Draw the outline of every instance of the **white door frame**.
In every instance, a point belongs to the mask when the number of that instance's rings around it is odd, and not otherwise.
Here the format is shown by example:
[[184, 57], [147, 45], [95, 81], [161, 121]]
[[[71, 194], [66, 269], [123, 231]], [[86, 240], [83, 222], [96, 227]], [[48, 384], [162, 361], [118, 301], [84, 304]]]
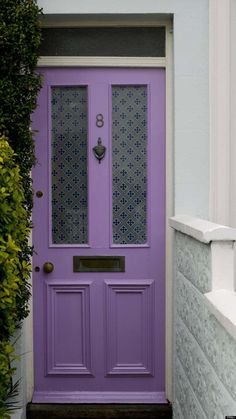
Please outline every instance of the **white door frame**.
[[[71, 66], [102, 67], [106, 66], [127, 67], [166, 67], [166, 344], [166, 363], [165, 368], [166, 374], [166, 396], [168, 400], [172, 401], [172, 315], [172, 284], [173, 260], [172, 256], [173, 236], [168, 224], [168, 220], [173, 214], [173, 90], [172, 86], [173, 82], [172, 71], [172, 53], [173, 47], [172, 24], [170, 20], [162, 20], [139, 18], [139, 20], [133, 20], [131, 15], [131, 18], [125, 22], [125, 26], [164, 26], [166, 33], [166, 57], [160, 57], [156, 58], [150, 57], [60, 57], [39, 57], [38, 66], [50, 67], [57, 66]], [[28, 357], [26, 367], [27, 401], [31, 401], [34, 387], [33, 354], [33, 333], [32, 310], [32, 301], [31, 304], [31, 312], [25, 323], [26, 335], [26, 341], [28, 352]], [[82, 27], [91, 26], [91, 22], [83, 20], [83, 23], [64, 19], [59, 22], [44, 22], [43, 27]], [[98, 20], [95, 25], [94, 21], [92, 26], [122, 26], [122, 20], [116, 20], [113, 22]]]

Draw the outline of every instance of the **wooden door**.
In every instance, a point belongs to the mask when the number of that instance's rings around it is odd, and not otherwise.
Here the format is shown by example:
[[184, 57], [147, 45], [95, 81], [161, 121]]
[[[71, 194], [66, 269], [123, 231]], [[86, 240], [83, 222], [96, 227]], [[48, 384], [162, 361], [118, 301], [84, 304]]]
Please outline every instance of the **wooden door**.
[[35, 249], [33, 286], [34, 308], [35, 389], [33, 402], [100, 402], [156, 403], [165, 401], [164, 364], [165, 332], [165, 292], [164, 272], [165, 260], [165, 74], [163, 69], [56, 69], [41, 69], [44, 76], [44, 84], [39, 97], [39, 104], [34, 116], [34, 128], [39, 131], [36, 140], [37, 164], [33, 173], [35, 195], [33, 240]]

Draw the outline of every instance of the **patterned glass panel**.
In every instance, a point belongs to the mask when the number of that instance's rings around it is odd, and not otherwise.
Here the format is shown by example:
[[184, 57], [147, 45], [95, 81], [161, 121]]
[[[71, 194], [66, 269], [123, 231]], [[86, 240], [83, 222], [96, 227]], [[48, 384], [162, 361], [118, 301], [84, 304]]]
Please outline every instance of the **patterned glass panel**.
[[51, 153], [52, 199], [52, 240], [54, 244], [83, 244], [87, 243], [87, 87], [52, 87], [52, 149]]
[[147, 205], [146, 201], [147, 189], [147, 86], [113, 86], [112, 91], [112, 139], [113, 145], [112, 149], [113, 163], [113, 244], [145, 244], [147, 241]]

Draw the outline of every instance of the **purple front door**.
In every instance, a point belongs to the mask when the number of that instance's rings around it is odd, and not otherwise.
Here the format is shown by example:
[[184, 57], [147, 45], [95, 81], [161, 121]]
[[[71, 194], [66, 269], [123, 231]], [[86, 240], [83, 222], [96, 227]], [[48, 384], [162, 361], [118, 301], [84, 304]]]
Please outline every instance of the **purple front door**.
[[34, 268], [33, 288], [34, 312], [35, 389], [33, 402], [107, 403], [111, 402], [144, 403], [165, 402], [164, 360], [165, 344], [165, 273], [165, 106], [165, 73], [163, 69], [41, 69], [44, 76], [44, 85], [39, 96], [39, 105], [34, 116], [34, 129], [39, 131], [36, 140], [37, 164], [33, 172], [35, 199], [33, 218]]

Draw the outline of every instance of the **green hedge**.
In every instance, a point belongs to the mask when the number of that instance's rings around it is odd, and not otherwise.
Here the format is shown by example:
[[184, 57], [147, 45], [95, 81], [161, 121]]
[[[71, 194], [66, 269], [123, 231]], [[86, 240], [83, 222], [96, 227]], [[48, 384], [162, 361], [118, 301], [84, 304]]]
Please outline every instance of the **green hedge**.
[[0, 228], [0, 413], [2, 418], [8, 394], [11, 388], [11, 379], [14, 371], [10, 363], [14, 350], [12, 346], [9, 342], [15, 331], [22, 316], [22, 307], [18, 303], [22, 290], [29, 297], [30, 293], [28, 280], [30, 276], [31, 266], [22, 256], [22, 249], [25, 243], [29, 238], [30, 229], [26, 210], [23, 205], [25, 200], [19, 166], [15, 162], [15, 156], [5, 137], [0, 137], [0, 215], [1, 219]]
[[29, 279], [32, 250], [28, 242], [32, 204], [32, 188], [30, 172], [35, 161], [33, 135], [30, 129], [31, 115], [36, 106], [37, 97], [41, 84], [41, 79], [35, 72], [41, 38], [39, 19], [40, 10], [37, 5], [36, 0], [2, 0], [0, 8], [0, 66], [1, 70], [0, 87], [0, 222], [0, 418], [7, 417], [8, 404], [7, 399], [13, 389], [12, 382], [13, 370], [10, 362], [15, 359], [14, 350], [10, 342], [12, 335], [21, 322], [28, 314], [28, 302], [30, 295]]

